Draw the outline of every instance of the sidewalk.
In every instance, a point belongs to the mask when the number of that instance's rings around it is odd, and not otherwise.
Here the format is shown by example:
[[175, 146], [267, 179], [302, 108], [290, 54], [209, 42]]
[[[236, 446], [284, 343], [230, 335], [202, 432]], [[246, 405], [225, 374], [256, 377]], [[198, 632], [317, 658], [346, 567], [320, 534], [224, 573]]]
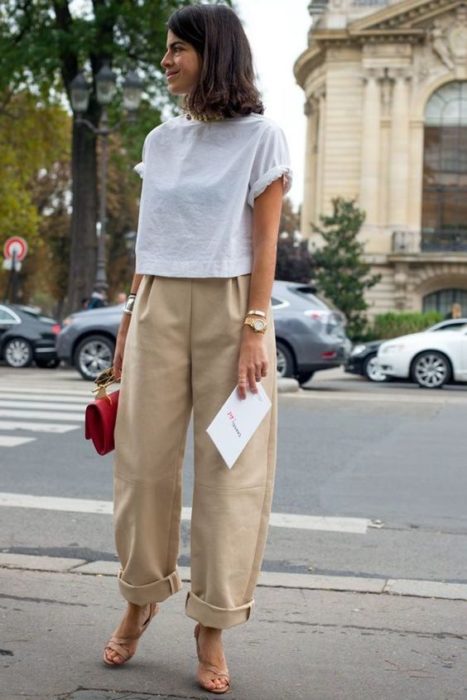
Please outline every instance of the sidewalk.
[[[465, 601], [370, 593], [344, 592], [270, 586], [257, 587], [255, 610], [248, 624], [225, 631], [224, 640], [232, 678], [230, 700], [464, 700], [467, 696], [467, 617]], [[9, 567], [0, 568], [1, 648], [0, 699], [5, 700], [169, 700], [212, 698], [216, 696], [200, 690], [194, 681], [196, 658], [193, 634], [194, 622], [184, 615], [184, 591], [167, 600], [143, 637], [135, 657], [121, 669], [107, 668], [101, 661], [102, 648], [124, 609], [114, 576], [32, 570]]]

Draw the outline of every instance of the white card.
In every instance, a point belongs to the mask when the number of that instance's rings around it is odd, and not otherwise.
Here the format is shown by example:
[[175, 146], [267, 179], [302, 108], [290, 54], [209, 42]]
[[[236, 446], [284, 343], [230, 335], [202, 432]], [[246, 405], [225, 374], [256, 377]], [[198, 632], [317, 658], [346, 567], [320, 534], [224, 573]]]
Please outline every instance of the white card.
[[237, 386], [236, 387], [206, 430], [222, 456], [228, 468], [232, 468], [235, 462], [271, 407], [271, 402], [260, 382], [257, 384], [258, 394], [247, 390], [246, 399], [239, 399]]

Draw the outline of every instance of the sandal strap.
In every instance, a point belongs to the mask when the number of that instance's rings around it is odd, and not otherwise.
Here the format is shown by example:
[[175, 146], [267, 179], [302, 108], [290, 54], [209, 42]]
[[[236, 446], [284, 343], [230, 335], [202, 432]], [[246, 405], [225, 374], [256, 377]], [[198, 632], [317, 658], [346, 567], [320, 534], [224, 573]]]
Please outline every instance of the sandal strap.
[[209, 673], [211, 673], [219, 678], [226, 678], [230, 683], [230, 677], [228, 673], [222, 673], [222, 671], [219, 671], [214, 668], [214, 666], [205, 666], [201, 664], [200, 663], [201, 669], [199, 670], [206, 671]]
[[159, 610], [159, 604], [150, 604], [149, 616], [141, 626], [140, 631], [136, 635], [128, 636], [124, 638], [120, 637], [112, 636], [108, 642], [105, 648], [116, 652], [126, 661], [134, 655], [128, 650], [127, 645], [139, 640], [143, 633], [147, 628], [152, 619]]
[[222, 678], [226, 678], [230, 683], [230, 676], [228, 670], [225, 672], [220, 671], [219, 669], [214, 666], [212, 666], [203, 662], [199, 662], [199, 665], [203, 671], [208, 671], [206, 672], [212, 673], [218, 677]]
[[105, 650], [109, 649], [115, 652], [125, 660], [126, 662], [132, 655], [126, 647], [122, 645], [114, 638], [110, 639], [105, 648]]

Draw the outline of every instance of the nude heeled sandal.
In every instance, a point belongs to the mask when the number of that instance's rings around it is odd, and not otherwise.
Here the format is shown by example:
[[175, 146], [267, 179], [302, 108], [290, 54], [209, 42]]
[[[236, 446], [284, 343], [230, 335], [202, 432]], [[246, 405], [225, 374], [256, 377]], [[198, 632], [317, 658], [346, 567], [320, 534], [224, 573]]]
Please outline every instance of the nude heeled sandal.
[[213, 675], [212, 680], [221, 679], [225, 679], [227, 684], [222, 688], [214, 689], [202, 683], [198, 676], [198, 683], [202, 689], [215, 694], [226, 694], [231, 688], [230, 677], [228, 671], [222, 672], [214, 666], [207, 664], [201, 660], [200, 653], [199, 641], [198, 639], [200, 631], [200, 625], [196, 624], [194, 631], [194, 635], [196, 643], [197, 652], [199, 663], [203, 670], [207, 671]]
[[[150, 622], [159, 610], [159, 605], [156, 603], [150, 603], [150, 610], [149, 615], [141, 626], [138, 634], [128, 637], [120, 637], [112, 636], [105, 646], [103, 659], [106, 664], [110, 666], [121, 666], [134, 656], [136, 649], [131, 654], [128, 649], [128, 645], [137, 640], [139, 640], [148, 627]], [[107, 650], [109, 649], [113, 651], [123, 658], [123, 661], [118, 662], [112, 661], [107, 657]]]

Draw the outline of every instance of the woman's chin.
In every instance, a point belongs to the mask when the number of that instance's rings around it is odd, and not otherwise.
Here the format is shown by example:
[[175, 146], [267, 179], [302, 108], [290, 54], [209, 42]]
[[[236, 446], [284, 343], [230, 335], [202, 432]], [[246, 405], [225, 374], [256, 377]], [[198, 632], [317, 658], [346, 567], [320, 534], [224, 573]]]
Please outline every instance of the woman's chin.
[[181, 86], [173, 85], [169, 83], [167, 86], [168, 91], [172, 94], [174, 95], [178, 95], [180, 96], [186, 94], [188, 91]]

